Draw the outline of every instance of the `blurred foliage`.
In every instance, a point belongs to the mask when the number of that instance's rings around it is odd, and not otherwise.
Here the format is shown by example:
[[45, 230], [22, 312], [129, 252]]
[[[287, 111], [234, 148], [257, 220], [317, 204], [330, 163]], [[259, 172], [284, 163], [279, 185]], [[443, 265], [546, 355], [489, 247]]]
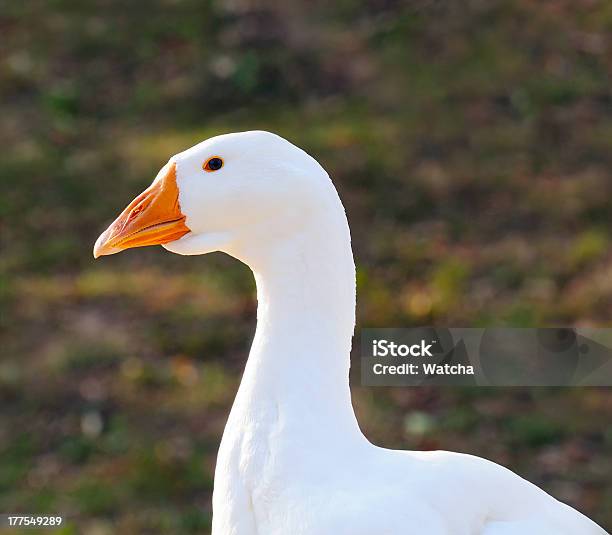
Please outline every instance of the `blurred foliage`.
[[[332, 174], [349, 213], [358, 265], [359, 324], [371, 326], [441, 324], [460, 326], [558, 324], [607, 325], [612, 317], [612, 257], [608, 249], [612, 215], [612, 93], [612, 4], [604, 0], [467, 0], [463, 2], [388, 0], [277, 2], [192, 0], [120, 1], [30, 0], [0, 3], [0, 96], [2, 101], [0, 187], [0, 330], [0, 511], [62, 513], [69, 521], [58, 534], [206, 533], [209, 529], [212, 479], [217, 447], [253, 332], [255, 317], [254, 287], [247, 268], [221, 255], [184, 259], [156, 250], [131, 251], [94, 263], [90, 253], [95, 238], [121, 207], [146, 185], [171, 154], [217, 133], [256, 128], [273, 130], [313, 153]], [[503, 463], [610, 528], [612, 524], [612, 392], [608, 389], [366, 389], [354, 386], [354, 402], [365, 433], [377, 443], [400, 448], [442, 448], [474, 453]]]

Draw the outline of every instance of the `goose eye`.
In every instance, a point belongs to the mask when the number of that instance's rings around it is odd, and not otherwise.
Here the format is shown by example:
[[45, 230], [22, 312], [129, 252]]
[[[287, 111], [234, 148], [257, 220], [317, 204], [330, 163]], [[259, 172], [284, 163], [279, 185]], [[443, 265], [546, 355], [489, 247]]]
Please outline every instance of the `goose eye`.
[[203, 169], [208, 172], [211, 172], [219, 170], [223, 165], [223, 160], [219, 157], [215, 156], [208, 159], [203, 166]]

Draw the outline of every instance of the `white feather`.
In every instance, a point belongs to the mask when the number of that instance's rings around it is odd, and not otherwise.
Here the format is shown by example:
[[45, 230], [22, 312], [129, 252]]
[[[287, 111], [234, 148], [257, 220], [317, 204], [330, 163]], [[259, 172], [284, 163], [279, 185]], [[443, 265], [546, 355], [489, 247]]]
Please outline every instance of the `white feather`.
[[[215, 137], [175, 157], [181, 204], [192, 233], [164, 247], [179, 254], [197, 254], [223, 249], [249, 265], [255, 274], [258, 296], [258, 324], [250, 355], [222, 440], [215, 473], [213, 535], [602, 535], [606, 532], [589, 519], [503, 467], [483, 459], [457, 453], [392, 451], [372, 445], [361, 433], [352, 408], [348, 377], [350, 348], [355, 321], [355, 270], [346, 215], [335, 189], [326, 172], [304, 152], [279, 137], [262, 131]], [[225, 158], [224, 174], [202, 177], [201, 163], [214, 154]]]

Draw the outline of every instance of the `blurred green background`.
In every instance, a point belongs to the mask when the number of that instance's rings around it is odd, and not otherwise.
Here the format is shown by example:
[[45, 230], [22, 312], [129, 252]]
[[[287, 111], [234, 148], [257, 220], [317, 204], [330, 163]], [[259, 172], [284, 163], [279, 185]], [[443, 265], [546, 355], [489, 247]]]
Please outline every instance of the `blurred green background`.
[[[274, 130], [312, 153], [330, 171], [348, 211], [358, 266], [359, 326], [439, 325], [458, 326], [609, 325], [612, 318], [612, 91], [612, 3], [605, 0], [468, 0], [463, 2], [374, 0], [288, 2], [204, 1], [32, 0], [0, 3], [0, 234], [1, 357], [0, 362], [0, 512], [62, 513], [69, 521], [57, 534], [208, 534], [213, 470], [217, 448], [254, 330], [256, 306], [253, 281], [246, 267], [222, 255], [182, 258], [154, 247], [93, 261], [91, 250], [96, 237], [174, 153], [214, 134], [254, 128]], [[612, 391], [608, 389], [561, 389], [361, 388], [354, 373], [354, 401], [360, 422], [369, 439], [387, 447], [452, 449], [488, 457], [515, 470], [610, 529], [612, 525]]]

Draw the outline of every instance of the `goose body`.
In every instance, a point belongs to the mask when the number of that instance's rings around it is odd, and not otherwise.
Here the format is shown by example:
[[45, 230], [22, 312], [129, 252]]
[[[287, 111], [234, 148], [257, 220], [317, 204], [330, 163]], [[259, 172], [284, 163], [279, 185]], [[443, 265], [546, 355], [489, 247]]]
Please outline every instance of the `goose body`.
[[588, 518], [501, 466], [475, 456], [446, 452], [417, 452], [388, 450], [372, 445], [361, 433], [352, 408], [348, 378], [350, 350], [355, 321], [355, 270], [346, 213], [325, 169], [303, 151], [275, 134], [257, 131], [217, 136], [171, 158], [148, 190], [134, 200], [96, 242], [94, 255], [113, 254], [129, 247], [158, 244], [175, 253], [189, 255], [221, 250], [248, 264], [255, 276], [258, 298], [257, 328], [245, 371], [223, 435], [216, 465], [213, 501], [213, 535], [601, 535], [607, 533]]

